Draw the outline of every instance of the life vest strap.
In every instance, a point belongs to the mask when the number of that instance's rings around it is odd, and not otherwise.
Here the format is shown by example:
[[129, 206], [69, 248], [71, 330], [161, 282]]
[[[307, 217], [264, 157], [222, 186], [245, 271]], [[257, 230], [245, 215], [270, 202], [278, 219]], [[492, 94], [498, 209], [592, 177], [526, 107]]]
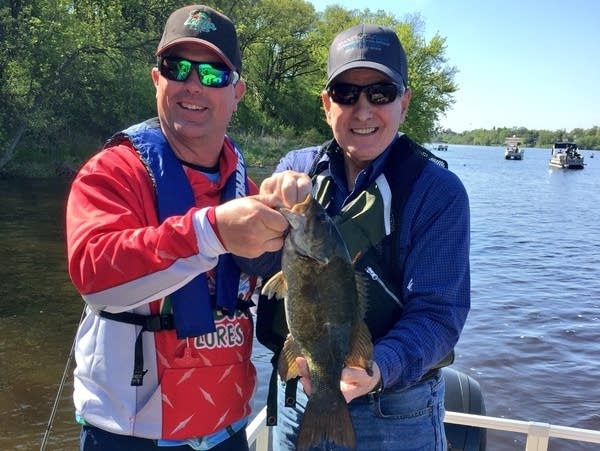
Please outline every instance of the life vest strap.
[[266, 426], [276, 426], [277, 424], [278, 411], [277, 400], [278, 381], [277, 374], [277, 362], [279, 353], [275, 353], [272, 358], [271, 362], [273, 366], [271, 372], [268, 389], [267, 404], [267, 409]]
[[[128, 312], [112, 313], [104, 311], [99, 311], [98, 315], [107, 319], [134, 325], [141, 326], [141, 329], [136, 338], [134, 356], [134, 369], [131, 381], [131, 386], [139, 386], [143, 385], [143, 377], [148, 372], [144, 368], [142, 332], [157, 332], [176, 329], [174, 315], [170, 314], [149, 315], [145, 315]], [[247, 301], [243, 301], [238, 299], [236, 307], [237, 310], [245, 311], [255, 305], [251, 300]]]
[[99, 311], [99, 316], [109, 319], [134, 325], [141, 326], [143, 331], [157, 332], [163, 330], [170, 330], [175, 329], [173, 314], [149, 315], [143, 315], [129, 312], [113, 313], [103, 311]]
[[130, 386], [139, 386], [143, 385], [143, 378], [148, 370], [144, 370], [142, 332], [157, 332], [165, 330], [171, 330], [175, 329], [174, 319], [172, 314], [151, 315], [143, 315], [129, 312], [113, 313], [103, 311], [99, 311], [99, 316], [108, 319], [134, 325], [141, 326], [141, 329], [137, 336], [135, 344], [134, 361], [134, 368]]

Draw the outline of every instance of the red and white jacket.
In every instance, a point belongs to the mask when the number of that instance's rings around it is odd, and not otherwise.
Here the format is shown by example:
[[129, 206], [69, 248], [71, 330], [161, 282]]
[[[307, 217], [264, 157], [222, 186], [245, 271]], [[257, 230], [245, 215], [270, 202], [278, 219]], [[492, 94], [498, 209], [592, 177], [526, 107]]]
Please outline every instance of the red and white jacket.
[[[177, 339], [175, 330], [142, 333], [145, 373], [142, 386], [131, 386], [135, 343], [140, 327], [100, 317], [98, 311], [116, 313], [128, 311], [144, 315], [161, 313], [162, 299], [202, 273], [206, 273], [210, 287], [219, 255], [226, 252], [212, 227], [207, 214], [210, 208], [220, 204], [223, 184], [235, 170], [238, 159], [233, 143], [226, 138], [219, 165], [220, 182], [214, 183], [202, 172], [187, 166], [184, 170], [194, 193], [196, 206], [180, 216], [173, 216], [160, 223], [157, 216], [156, 200], [150, 175], [130, 142], [126, 141], [101, 151], [86, 163], [73, 182], [67, 204], [66, 229], [69, 275], [87, 304], [86, 314], [77, 332], [75, 354], [77, 366], [74, 373], [74, 401], [78, 417], [88, 423], [114, 433], [156, 439], [184, 439], [208, 435], [250, 415], [250, 401], [256, 386], [256, 371], [251, 361], [253, 323], [249, 312], [237, 311], [231, 318], [214, 312], [216, 332], [183, 340]], [[255, 286], [254, 280], [241, 275], [239, 296], [249, 299]], [[249, 182], [251, 195], [257, 192], [256, 184]]]

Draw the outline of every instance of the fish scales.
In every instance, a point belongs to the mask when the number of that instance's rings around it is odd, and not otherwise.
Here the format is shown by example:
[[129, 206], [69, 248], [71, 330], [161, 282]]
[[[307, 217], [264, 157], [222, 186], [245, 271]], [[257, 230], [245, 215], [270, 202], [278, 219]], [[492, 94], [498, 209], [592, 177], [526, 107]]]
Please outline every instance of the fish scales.
[[370, 334], [363, 320], [366, 307], [363, 298], [362, 282], [355, 273], [352, 261], [345, 244], [334, 223], [320, 204], [310, 194], [306, 200], [290, 209], [280, 209], [290, 223], [290, 230], [285, 240], [282, 256], [282, 271], [267, 282], [262, 292], [270, 297], [276, 296], [284, 299], [289, 333], [278, 361], [278, 369], [281, 379], [288, 380], [298, 376], [298, 370], [295, 360], [299, 355], [305, 357], [309, 366], [312, 388], [298, 434], [297, 449], [302, 451], [317, 448], [325, 449], [330, 443], [353, 450], [356, 446], [354, 432], [346, 402], [340, 390], [340, 377], [344, 366], [360, 366], [371, 372], [372, 347]]

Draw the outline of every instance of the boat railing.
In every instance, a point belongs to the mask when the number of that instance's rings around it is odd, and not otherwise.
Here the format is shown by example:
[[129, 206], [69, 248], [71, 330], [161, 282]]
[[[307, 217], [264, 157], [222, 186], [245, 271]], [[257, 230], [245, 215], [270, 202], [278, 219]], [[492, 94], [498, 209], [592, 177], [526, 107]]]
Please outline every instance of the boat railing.
[[550, 437], [600, 444], [600, 431], [552, 425], [553, 424], [537, 422], [517, 420], [447, 411], [445, 417], [444, 422], [454, 424], [478, 427], [497, 430], [521, 433], [526, 434], [527, 438], [525, 451], [547, 451]]
[[[553, 425], [548, 423], [525, 421], [447, 411], [444, 419], [445, 423], [477, 427], [525, 434], [527, 438], [525, 451], [547, 451], [550, 437], [561, 439], [600, 444], [600, 431]], [[252, 421], [246, 430], [251, 450], [258, 451], [270, 451], [270, 428], [266, 426], [266, 408], [263, 408]]]

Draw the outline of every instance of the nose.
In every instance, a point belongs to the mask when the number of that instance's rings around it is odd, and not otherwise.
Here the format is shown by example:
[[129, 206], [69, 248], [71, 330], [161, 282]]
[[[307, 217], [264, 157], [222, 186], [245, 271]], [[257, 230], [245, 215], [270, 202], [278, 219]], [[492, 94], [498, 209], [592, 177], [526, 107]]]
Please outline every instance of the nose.
[[372, 116], [373, 106], [368, 100], [365, 93], [361, 92], [357, 101], [354, 107], [354, 113], [357, 119], [364, 121], [369, 120]]
[[188, 77], [185, 81], [185, 87], [188, 91], [193, 92], [199, 92], [205, 87], [201, 84], [199, 75], [198, 70], [194, 67], [191, 71], [190, 75]]

